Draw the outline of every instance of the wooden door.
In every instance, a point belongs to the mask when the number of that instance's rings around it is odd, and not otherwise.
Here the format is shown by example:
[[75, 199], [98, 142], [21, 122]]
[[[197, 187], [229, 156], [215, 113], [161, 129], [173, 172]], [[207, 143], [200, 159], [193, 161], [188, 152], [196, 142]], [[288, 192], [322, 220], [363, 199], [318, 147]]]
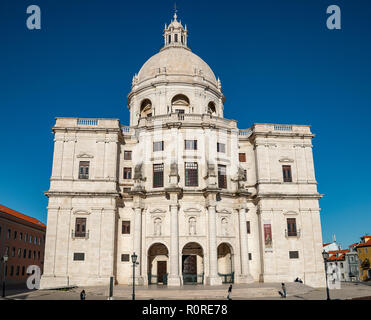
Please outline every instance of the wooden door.
[[165, 261], [158, 261], [157, 264], [157, 282], [159, 283], [163, 283], [163, 279], [167, 272], [167, 262]]

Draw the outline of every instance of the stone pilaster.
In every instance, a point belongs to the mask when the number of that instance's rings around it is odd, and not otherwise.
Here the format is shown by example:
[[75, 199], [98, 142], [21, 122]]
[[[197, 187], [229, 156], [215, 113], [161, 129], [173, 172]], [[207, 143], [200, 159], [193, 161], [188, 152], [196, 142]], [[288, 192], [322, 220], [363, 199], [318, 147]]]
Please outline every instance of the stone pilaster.
[[216, 231], [216, 201], [212, 200], [208, 204], [208, 229], [209, 235], [208, 233], [209, 243], [209, 275], [207, 279], [207, 284], [212, 285], [221, 285], [222, 281], [218, 274], [217, 248]]
[[253, 279], [250, 273], [249, 263], [249, 259], [248, 255], [249, 251], [248, 246], [248, 239], [246, 227], [246, 210], [247, 210], [245, 205], [241, 205], [241, 207], [237, 210], [239, 211], [240, 239], [240, 255], [241, 269], [241, 273], [238, 277], [238, 283], [249, 283], [253, 282]]
[[143, 279], [142, 272], [143, 268], [142, 263], [144, 259], [143, 260], [142, 253], [142, 212], [143, 210], [141, 206], [137, 203], [136, 202], [134, 209], [134, 233], [133, 250], [136, 254], [138, 256], [137, 261], [139, 263], [136, 268], [135, 273], [135, 283], [139, 285], [143, 285]]
[[171, 228], [170, 237], [170, 272], [168, 280], [168, 286], [180, 286], [179, 263], [179, 238], [178, 215], [178, 204], [171, 204], [170, 207]]

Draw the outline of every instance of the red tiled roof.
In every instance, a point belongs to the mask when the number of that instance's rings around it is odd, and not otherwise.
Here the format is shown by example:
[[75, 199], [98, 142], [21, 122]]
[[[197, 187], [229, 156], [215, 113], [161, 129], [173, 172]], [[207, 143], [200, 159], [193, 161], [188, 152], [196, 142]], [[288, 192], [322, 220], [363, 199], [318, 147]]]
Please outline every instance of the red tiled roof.
[[349, 249], [345, 249], [343, 250], [329, 251], [329, 254], [346, 253], [351, 251]]
[[371, 236], [370, 235], [366, 235], [359, 238], [362, 238], [360, 239], [367, 238], [371, 238]]
[[330, 256], [329, 259], [331, 261], [341, 261], [345, 259], [345, 254], [342, 254], [342, 255], [338, 257], [335, 255]]
[[367, 242], [358, 244], [356, 247], [358, 248], [359, 247], [371, 246], [371, 240], [370, 238]]
[[0, 204], [0, 211], [18, 218], [29, 222], [37, 225], [41, 227], [46, 228], [46, 225], [41, 222], [38, 220], [32, 217], [30, 217], [14, 210]]
[[332, 243], [326, 243], [322, 245], [324, 246], [323, 247], [330, 245]]
[[352, 244], [348, 247], [354, 247], [358, 245], [358, 243], [353, 243], [355, 244]]

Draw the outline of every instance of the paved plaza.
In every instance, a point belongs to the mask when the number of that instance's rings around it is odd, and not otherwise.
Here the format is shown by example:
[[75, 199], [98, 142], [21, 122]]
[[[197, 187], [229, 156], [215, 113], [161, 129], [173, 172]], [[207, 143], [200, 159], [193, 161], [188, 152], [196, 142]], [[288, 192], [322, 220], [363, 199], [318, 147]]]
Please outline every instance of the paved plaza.
[[[214, 286], [196, 286], [188, 285], [180, 287], [175, 287], [157, 286], [153, 285], [148, 287], [136, 287], [136, 299], [141, 300], [225, 300], [227, 295], [228, 285]], [[20, 290], [9, 290], [7, 299], [22, 300], [79, 300], [81, 289], [85, 290], [87, 300], [107, 300], [109, 293], [109, 287], [100, 286], [102, 287], [78, 287], [69, 289], [53, 290], [37, 290], [20, 292]], [[232, 299], [237, 300], [283, 300], [278, 293], [281, 288], [281, 283], [252, 283], [254, 284], [233, 285], [232, 295]], [[287, 292], [287, 296], [286, 300], [322, 300], [326, 299], [326, 289], [317, 289], [298, 283], [286, 283]], [[341, 289], [330, 290], [330, 295], [331, 299], [350, 299], [367, 297], [371, 300], [371, 286], [361, 283], [342, 283]], [[119, 285], [114, 287], [114, 300], [131, 300], [132, 287], [125, 285]]]

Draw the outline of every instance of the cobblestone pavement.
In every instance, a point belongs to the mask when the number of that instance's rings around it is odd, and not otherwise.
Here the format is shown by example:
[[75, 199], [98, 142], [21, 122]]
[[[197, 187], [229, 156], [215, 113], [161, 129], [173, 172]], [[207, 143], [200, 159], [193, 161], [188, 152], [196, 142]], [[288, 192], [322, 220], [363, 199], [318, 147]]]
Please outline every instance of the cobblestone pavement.
[[[226, 299], [227, 291], [229, 285], [215, 286], [194, 286], [188, 285], [179, 287], [154, 286], [148, 287], [136, 287], [136, 298], [139, 300], [170, 300], [174, 299], [189, 300], [222, 300]], [[75, 288], [68, 290], [41, 290], [26, 292], [15, 294], [10, 293], [7, 299], [28, 300], [79, 300], [79, 294], [83, 288], [86, 292], [86, 300], [107, 300], [109, 289], [108, 287], [93, 287]], [[232, 299], [237, 300], [261, 299], [268, 300], [284, 300], [279, 296], [278, 292], [281, 288], [281, 283], [255, 283], [246, 285], [233, 285], [232, 295]], [[315, 289], [299, 283], [286, 283], [287, 292], [287, 296], [286, 300], [322, 300], [326, 299], [326, 291], [324, 288], [320, 289]], [[366, 285], [353, 283], [343, 283], [340, 290], [330, 290], [330, 295], [331, 299], [350, 299], [371, 296], [371, 287]], [[114, 287], [114, 300], [131, 300], [132, 286], [119, 285]]]

